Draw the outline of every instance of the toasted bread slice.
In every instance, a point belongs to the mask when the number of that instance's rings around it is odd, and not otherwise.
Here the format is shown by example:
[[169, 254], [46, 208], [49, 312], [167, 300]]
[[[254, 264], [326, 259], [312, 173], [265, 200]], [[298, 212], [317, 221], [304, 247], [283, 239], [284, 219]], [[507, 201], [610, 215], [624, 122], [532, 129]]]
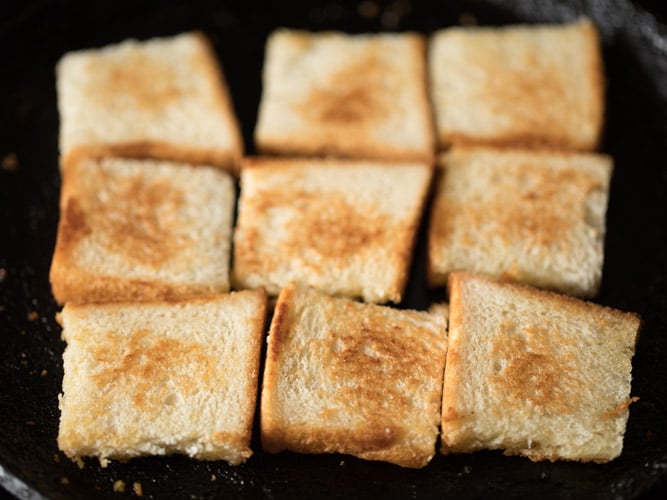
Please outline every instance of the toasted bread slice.
[[61, 196], [61, 214], [50, 276], [53, 293], [58, 303], [119, 300], [175, 298], [204, 293], [225, 292], [229, 290], [229, 263], [235, 190], [231, 175], [216, 168], [150, 160], [108, 158], [96, 159], [81, 157], [65, 164]]
[[429, 60], [431, 91], [439, 143], [443, 148], [453, 144], [474, 144], [547, 147], [583, 151], [594, 150], [599, 145], [604, 119], [604, 79], [599, 37], [595, 27], [589, 20], [584, 19], [565, 25], [511, 26], [499, 28], [450, 28], [437, 32], [432, 38]]
[[262, 291], [245, 291], [224, 295], [215, 295], [171, 302], [116, 303], [79, 305], [68, 302], [60, 316], [65, 341], [63, 393], [60, 397], [61, 418], [57, 446], [71, 458], [94, 456], [104, 459], [125, 459], [142, 455], [185, 454], [198, 459], [214, 460], [223, 459], [234, 465], [244, 462], [252, 453], [250, 443], [257, 390], [260, 351], [264, 328], [266, 297]]
[[226, 85], [214, 51], [204, 35], [194, 32], [167, 38], [158, 38], [140, 42], [131, 40], [99, 49], [85, 50], [66, 54], [57, 65], [58, 104], [61, 118], [60, 148], [62, 156], [79, 155], [147, 157], [218, 166], [236, 171], [242, 153], [242, 139]]
[[505, 450], [505, 454], [520, 454], [534, 460], [568, 460], [606, 462], [620, 455], [629, 412], [631, 381], [631, 361], [641, 321], [637, 315], [520, 285], [499, 282], [466, 273], [453, 273], [449, 279], [450, 307], [449, 341], [444, 385], [441, 447], [442, 453], [469, 452], [483, 448]]
[[359, 303], [346, 299], [330, 297], [310, 289], [289, 285], [280, 293], [270, 330], [262, 389], [260, 419], [263, 449], [271, 453], [289, 450], [304, 453], [346, 453], [365, 459], [386, 461], [406, 467], [417, 468], [425, 466], [434, 455], [438, 426], [442, 380], [446, 348], [446, 326], [443, 316]]
[[352, 35], [334, 32], [312, 33], [282, 29], [273, 33], [267, 41], [264, 74], [264, 87], [255, 134], [256, 145], [260, 153], [269, 154], [318, 156], [323, 155], [352, 158], [431, 161], [434, 153], [434, 134], [426, 87], [426, 58], [424, 37], [416, 33], [368, 35]]
[[431, 285], [445, 284], [449, 272], [460, 270], [483, 273], [577, 296], [590, 297], [597, 293], [601, 278], [604, 252], [605, 218], [612, 165], [611, 157], [591, 154], [520, 150], [498, 150], [490, 148], [456, 148], [442, 157], [443, 172], [438, 181], [432, 210], [429, 230], [428, 271]]
[[315, 287], [334, 295], [360, 297], [369, 302], [400, 301], [409, 273], [413, 244], [432, 174], [432, 167], [417, 163], [391, 163], [343, 160], [287, 160], [259, 158], [245, 160], [241, 178], [241, 190], [238, 219], [234, 237], [234, 266], [232, 279], [236, 287], [247, 288], [265, 287], [270, 295], [275, 295], [292, 280]]

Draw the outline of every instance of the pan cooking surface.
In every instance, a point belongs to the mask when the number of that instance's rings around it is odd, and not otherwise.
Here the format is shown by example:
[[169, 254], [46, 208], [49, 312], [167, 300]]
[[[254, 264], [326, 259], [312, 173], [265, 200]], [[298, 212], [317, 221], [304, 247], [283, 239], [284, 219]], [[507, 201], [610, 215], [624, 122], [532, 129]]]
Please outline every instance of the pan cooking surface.
[[[667, 473], [667, 362], [667, 274], [665, 253], [667, 200], [667, 28], [641, 5], [619, 0], [567, 2], [544, 0], [516, 5], [501, 1], [427, 2], [388, 1], [291, 3], [218, 5], [215, 1], [181, 2], [97, 2], [93, 4], [43, 0], [4, 5], [0, 18], [0, 246], [0, 484], [20, 498], [119, 498], [113, 482], [123, 480], [126, 496], [135, 496], [134, 483], [140, 484], [144, 498], [283, 497], [480, 497], [485, 496], [615, 498], [662, 494]], [[607, 121], [603, 150], [614, 157], [616, 165], [611, 188], [602, 290], [596, 302], [640, 314], [645, 321], [633, 363], [633, 395], [642, 398], [632, 406], [622, 456], [609, 464], [537, 463], [492, 452], [436, 458], [423, 470], [406, 470], [385, 463], [368, 462], [341, 455], [262, 454], [255, 425], [253, 444], [255, 455], [245, 464], [234, 468], [222, 462], [198, 462], [183, 457], [141, 458], [124, 464], [113, 462], [105, 469], [90, 459], [82, 470], [58, 452], [56, 442], [63, 344], [54, 316], [57, 310], [48, 286], [48, 271], [56, 233], [59, 185], [57, 140], [58, 126], [54, 73], [55, 62], [67, 51], [110, 44], [129, 37], [144, 38], [199, 29], [210, 35], [226, 73], [249, 154], [261, 89], [261, 72], [265, 37], [278, 26], [318, 30], [337, 29], [351, 32], [411, 30], [429, 33], [442, 27], [474, 20], [483, 25], [571, 20], [586, 12], [602, 30], [607, 80]], [[443, 300], [443, 290], [426, 293], [423, 276], [423, 230], [404, 306], [425, 308], [430, 300]]]

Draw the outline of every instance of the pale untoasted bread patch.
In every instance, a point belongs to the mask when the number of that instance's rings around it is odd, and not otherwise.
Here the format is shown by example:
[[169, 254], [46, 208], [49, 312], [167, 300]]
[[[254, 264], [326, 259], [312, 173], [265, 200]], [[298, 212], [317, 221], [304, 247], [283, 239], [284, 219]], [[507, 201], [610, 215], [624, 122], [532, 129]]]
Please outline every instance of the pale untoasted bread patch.
[[103, 459], [125, 459], [142, 455], [186, 454], [199, 459], [223, 459], [233, 464], [244, 462], [251, 455], [250, 440], [257, 388], [260, 352], [267, 299], [262, 291], [248, 291], [225, 295], [216, 295], [182, 301], [77, 305], [67, 303], [60, 316], [65, 341], [63, 392], [60, 398], [61, 416], [58, 445], [70, 458], [93, 456]]
[[264, 159], [247, 160], [242, 171], [238, 221], [234, 237], [234, 260], [233, 279], [239, 287], [265, 287], [270, 294], [275, 295], [292, 280], [318, 288], [332, 294], [361, 297], [370, 302], [400, 301], [409, 272], [413, 243], [432, 174], [430, 166], [417, 163], [390, 163], [335, 160], [278, 160]]
[[53, 293], [59, 303], [152, 298], [174, 298], [203, 293], [224, 292], [229, 289], [229, 262], [235, 189], [231, 175], [218, 169], [159, 161], [118, 159], [80, 159], [64, 164], [61, 198], [61, 214], [50, 276]]
[[442, 405], [442, 453], [469, 452], [483, 448], [504, 450], [508, 454], [520, 454], [535, 460], [569, 460], [607, 462], [621, 453], [630, 402], [631, 362], [640, 323], [638, 316], [560, 295], [523, 286], [497, 282], [467, 273], [453, 273], [449, 279], [450, 305], [449, 340]]
[[432, 285], [445, 284], [448, 273], [459, 270], [477, 272], [579, 296], [594, 296], [597, 292], [601, 278], [604, 252], [605, 219], [612, 166], [611, 158], [601, 155], [489, 148], [456, 148], [441, 158], [442, 168], [438, 179], [429, 228], [429, 279]]
[[258, 150], [263, 153], [302, 155], [329, 155], [352, 158], [374, 158], [430, 161], [433, 156], [433, 133], [426, 90], [425, 47], [423, 37], [417, 34], [369, 35], [349, 35], [333, 32], [319, 33], [279, 30], [268, 39], [264, 71], [264, 86], [255, 138]]
[[261, 428], [263, 449], [272, 453], [289, 450], [306, 453], [345, 453], [369, 460], [383, 460], [407, 467], [424, 467], [434, 454], [446, 344], [446, 320], [441, 316], [423, 312], [405, 311], [354, 302], [347, 299], [333, 298], [312, 290], [290, 285], [281, 291], [270, 330], [261, 401]]
[[512, 26], [499, 28], [450, 28], [437, 32], [432, 38], [429, 60], [431, 93], [440, 145], [475, 144], [549, 147], [572, 150], [593, 150], [598, 146], [604, 119], [604, 84], [601, 51], [597, 31], [589, 20], [581, 20], [567, 25]]
[[242, 152], [241, 136], [223, 77], [215, 55], [206, 38], [200, 33], [187, 33], [171, 38], [158, 38], [141, 42], [130, 40], [103, 48], [67, 53], [57, 66], [58, 101], [61, 121], [60, 148], [62, 156], [83, 155], [148, 157], [214, 165], [236, 171]]

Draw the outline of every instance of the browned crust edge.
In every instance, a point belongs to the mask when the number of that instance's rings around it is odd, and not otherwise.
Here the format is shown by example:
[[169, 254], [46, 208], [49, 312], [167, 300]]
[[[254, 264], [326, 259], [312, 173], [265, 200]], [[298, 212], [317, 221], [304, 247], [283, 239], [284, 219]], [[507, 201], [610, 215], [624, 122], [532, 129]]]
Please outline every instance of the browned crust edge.
[[267, 343], [264, 373], [261, 392], [260, 415], [260, 437], [263, 450], [269, 453], [277, 453], [286, 449], [285, 438], [281, 429], [280, 420], [281, 416], [277, 415], [278, 367], [288, 338], [294, 298], [296, 293], [295, 284], [292, 282], [282, 289], [278, 297], [270, 327]]
[[599, 31], [592, 22], [579, 20], [568, 25], [581, 24], [588, 33], [586, 50], [591, 63], [588, 74], [592, 81], [594, 87], [595, 101], [595, 116], [593, 120], [596, 131], [595, 135], [588, 141], [562, 136], [546, 136], [538, 132], [528, 134], [495, 134], [491, 137], [483, 137], [452, 131], [438, 130], [438, 148], [443, 151], [455, 146], [491, 146], [499, 148], [508, 147], [515, 147], [531, 149], [551, 149], [557, 151], [590, 152], [599, 151], [604, 133], [606, 83]]
[[249, 453], [246, 458], [248, 458], [252, 452], [250, 448], [253, 426], [253, 418], [257, 409], [257, 397], [259, 389], [258, 384], [260, 366], [261, 348], [263, 343], [264, 329], [266, 319], [267, 305], [267, 296], [266, 292], [263, 288], [255, 290], [247, 290], [231, 293], [237, 293], [247, 295], [251, 297], [259, 303], [252, 322], [248, 327], [251, 331], [250, 344], [251, 359], [249, 360], [250, 374], [246, 381], [246, 388], [245, 390], [248, 403], [244, 417], [246, 422], [243, 432], [243, 438], [242, 445]]
[[539, 289], [529, 285], [513, 282], [493, 279], [483, 275], [465, 272], [454, 272], [449, 274], [448, 285], [449, 291], [454, 287], [460, 287], [460, 284], [474, 281], [483, 282], [504, 288], [513, 290], [523, 296], [541, 300], [548, 300], [558, 302], [571, 309], [588, 312], [597, 311], [604, 311], [615, 316], [620, 320], [632, 321], [637, 323], [637, 329], [641, 324], [642, 320], [639, 314], [632, 312], [627, 312], [607, 306], [567, 295], [547, 290]]
[[[411, 46], [414, 51], [414, 55], [419, 67], [415, 76], [420, 85], [420, 99], [419, 106], [423, 119], [422, 124], [427, 136], [427, 148], [403, 148], [387, 143], [376, 140], [354, 145], [333, 143], [321, 144], [314, 142], [308, 137], [301, 134], [295, 134], [290, 137], [279, 136], [275, 137], [265, 134], [259, 134], [259, 127], [255, 128], [253, 136], [257, 152], [262, 155], [285, 157], [295, 156], [330, 157], [367, 160], [414, 161], [433, 163], [436, 153], [436, 131], [431, 109], [427, 78], [428, 65], [426, 60], [427, 48], [426, 40], [423, 34], [415, 32], [405, 32], [400, 34]], [[355, 36], [336, 31], [323, 31], [316, 36], [338, 35]], [[288, 30], [289, 32], [308, 36], [312, 36], [311, 32], [300, 30]], [[260, 113], [262, 108], [262, 101], [260, 101]]]
[[241, 159], [234, 153], [226, 150], [206, 149], [178, 145], [160, 141], [144, 140], [113, 144], [93, 144], [73, 147], [61, 157], [61, 171], [65, 170], [73, 163], [86, 159], [99, 159], [111, 157], [118, 157], [132, 159], [151, 159], [187, 163], [195, 165], [208, 165], [218, 167], [227, 171], [237, 178]]
[[362, 166], [409, 166], [413, 164], [416, 166], [428, 166], [433, 169], [435, 164], [432, 162], [427, 162], [420, 160], [403, 160], [395, 159], [387, 160], [350, 158], [318, 157], [319, 156], [307, 157], [303, 156], [299, 157], [267, 156], [260, 155], [256, 156], [247, 156], [242, 159], [242, 169], [269, 168], [296, 166], [302, 167], [315, 166], [332, 166], [344, 168], [354, 168]]

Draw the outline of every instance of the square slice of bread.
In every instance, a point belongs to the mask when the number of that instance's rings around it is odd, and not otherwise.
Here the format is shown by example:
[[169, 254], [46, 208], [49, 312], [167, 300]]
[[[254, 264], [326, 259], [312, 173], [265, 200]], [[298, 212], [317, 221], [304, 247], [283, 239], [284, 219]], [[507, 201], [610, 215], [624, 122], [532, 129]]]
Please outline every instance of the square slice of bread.
[[239, 128], [223, 75], [215, 54], [206, 37], [202, 33], [192, 32], [169, 38], [157, 38], [144, 41], [129, 40], [102, 48], [66, 53], [57, 66], [58, 105], [61, 119], [60, 150], [63, 156], [78, 154], [102, 156], [148, 157], [218, 166], [236, 171], [242, 153], [242, 142]]
[[577, 296], [590, 297], [597, 293], [601, 280], [604, 252], [605, 220], [612, 163], [611, 157], [589, 153], [560, 153], [543, 151], [482, 148], [455, 148], [441, 158], [442, 171], [437, 182], [429, 227], [428, 258], [429, 282], [434, 285], [445, 284], [449, 272], [460, 270], [483, 273]]
[[232, 281], [239, 288], [265, 287], [269, 294], [275, 295], [292, 280], [315, 287], [333, 295], [361, 297], [368, 302], [400, 302], [409, 272], [413, 245], [433, 171], [429, 165], [417, 163], [391, 163], [350, 160], [309, 160], [256, 158], [246, 159], [241, 175], [241, 190], [238, 219], [234, 237], [234, 265]]
[[439, 143], [443, 148], [453, 144], [476, 144], [518, 146], [543, 146], [561, 149], [586, 151], [596, 149], [599, 143], [604, 119], [604, 85], [603, 66], [598, 31], [588, 19], [563, 25], [510, 26], [499, 28], [449, 28], [435, 33], [430, 44], [429, 67], [432, 99]]
[[268, 154], [317, 156], [322, 155], [352, 158], [431, 161], [434, 153], [434, 134], [427, 94], [425, 42], [423, 36], [415, 33], [356, 35], [333, 32], [313, 33], [281, 29], [271, 34], [267, 43], [263, 76], [264, 85], [255, 137], [258, 152]]
[[479, 449], [503, 449], [506, 454], [526, 456], [532, 460], [567, 460], [605, 462], [617, 457], [621, 452], [631, 397], [631, 363], [640, 324], [638, 316], [569, 297], [524, 286], [499, 282], [466, 273], [453, 273], [449, 279], [450, 308], [449, 341], [443, 393], [441, 449], [442, 453], [469, 452]]
[[425, 466], [434, 455], [437, 436], [446, 345], [446, 322], [443, 316], [424, 312], [402, 310], [327, 296], [311, 289], [288, 285], [279, 295], [269, 335], [260, 409], [262, 448], [271, 453], [287, 450], [303, 453], [343, 453], [369, 460], [387, 461], [404, 467], [417, 468]]
[[263, 291], [245, 291], [222, 295], [214, 295], [178, 301], [100, 304], [66, 304], [59, 317], [67, 345], [63, 356], [64, 374], [60, 403], [61, 417], [57, 445], [70, 458], [97, 456], [103, 464], [106, 459], [126, 459], [143, 455], [184, 454], [198, 459], [225, 460], [234, 465], [244, 462], [252, 453], [250, 444], [257, 391], [260, 350], [264, 331], [266, 296]]
[[61, 195], [61, 211], [56, 246], [50, 273], [53, 294], [59, 303], [143, 299], [175, 298], [204, 293], [225, 292], [229, 290], [229, 265], [235, 192], [234, 182], [230, 174], [217, 168], [151, 160], [80, 157], [64, 165]]

